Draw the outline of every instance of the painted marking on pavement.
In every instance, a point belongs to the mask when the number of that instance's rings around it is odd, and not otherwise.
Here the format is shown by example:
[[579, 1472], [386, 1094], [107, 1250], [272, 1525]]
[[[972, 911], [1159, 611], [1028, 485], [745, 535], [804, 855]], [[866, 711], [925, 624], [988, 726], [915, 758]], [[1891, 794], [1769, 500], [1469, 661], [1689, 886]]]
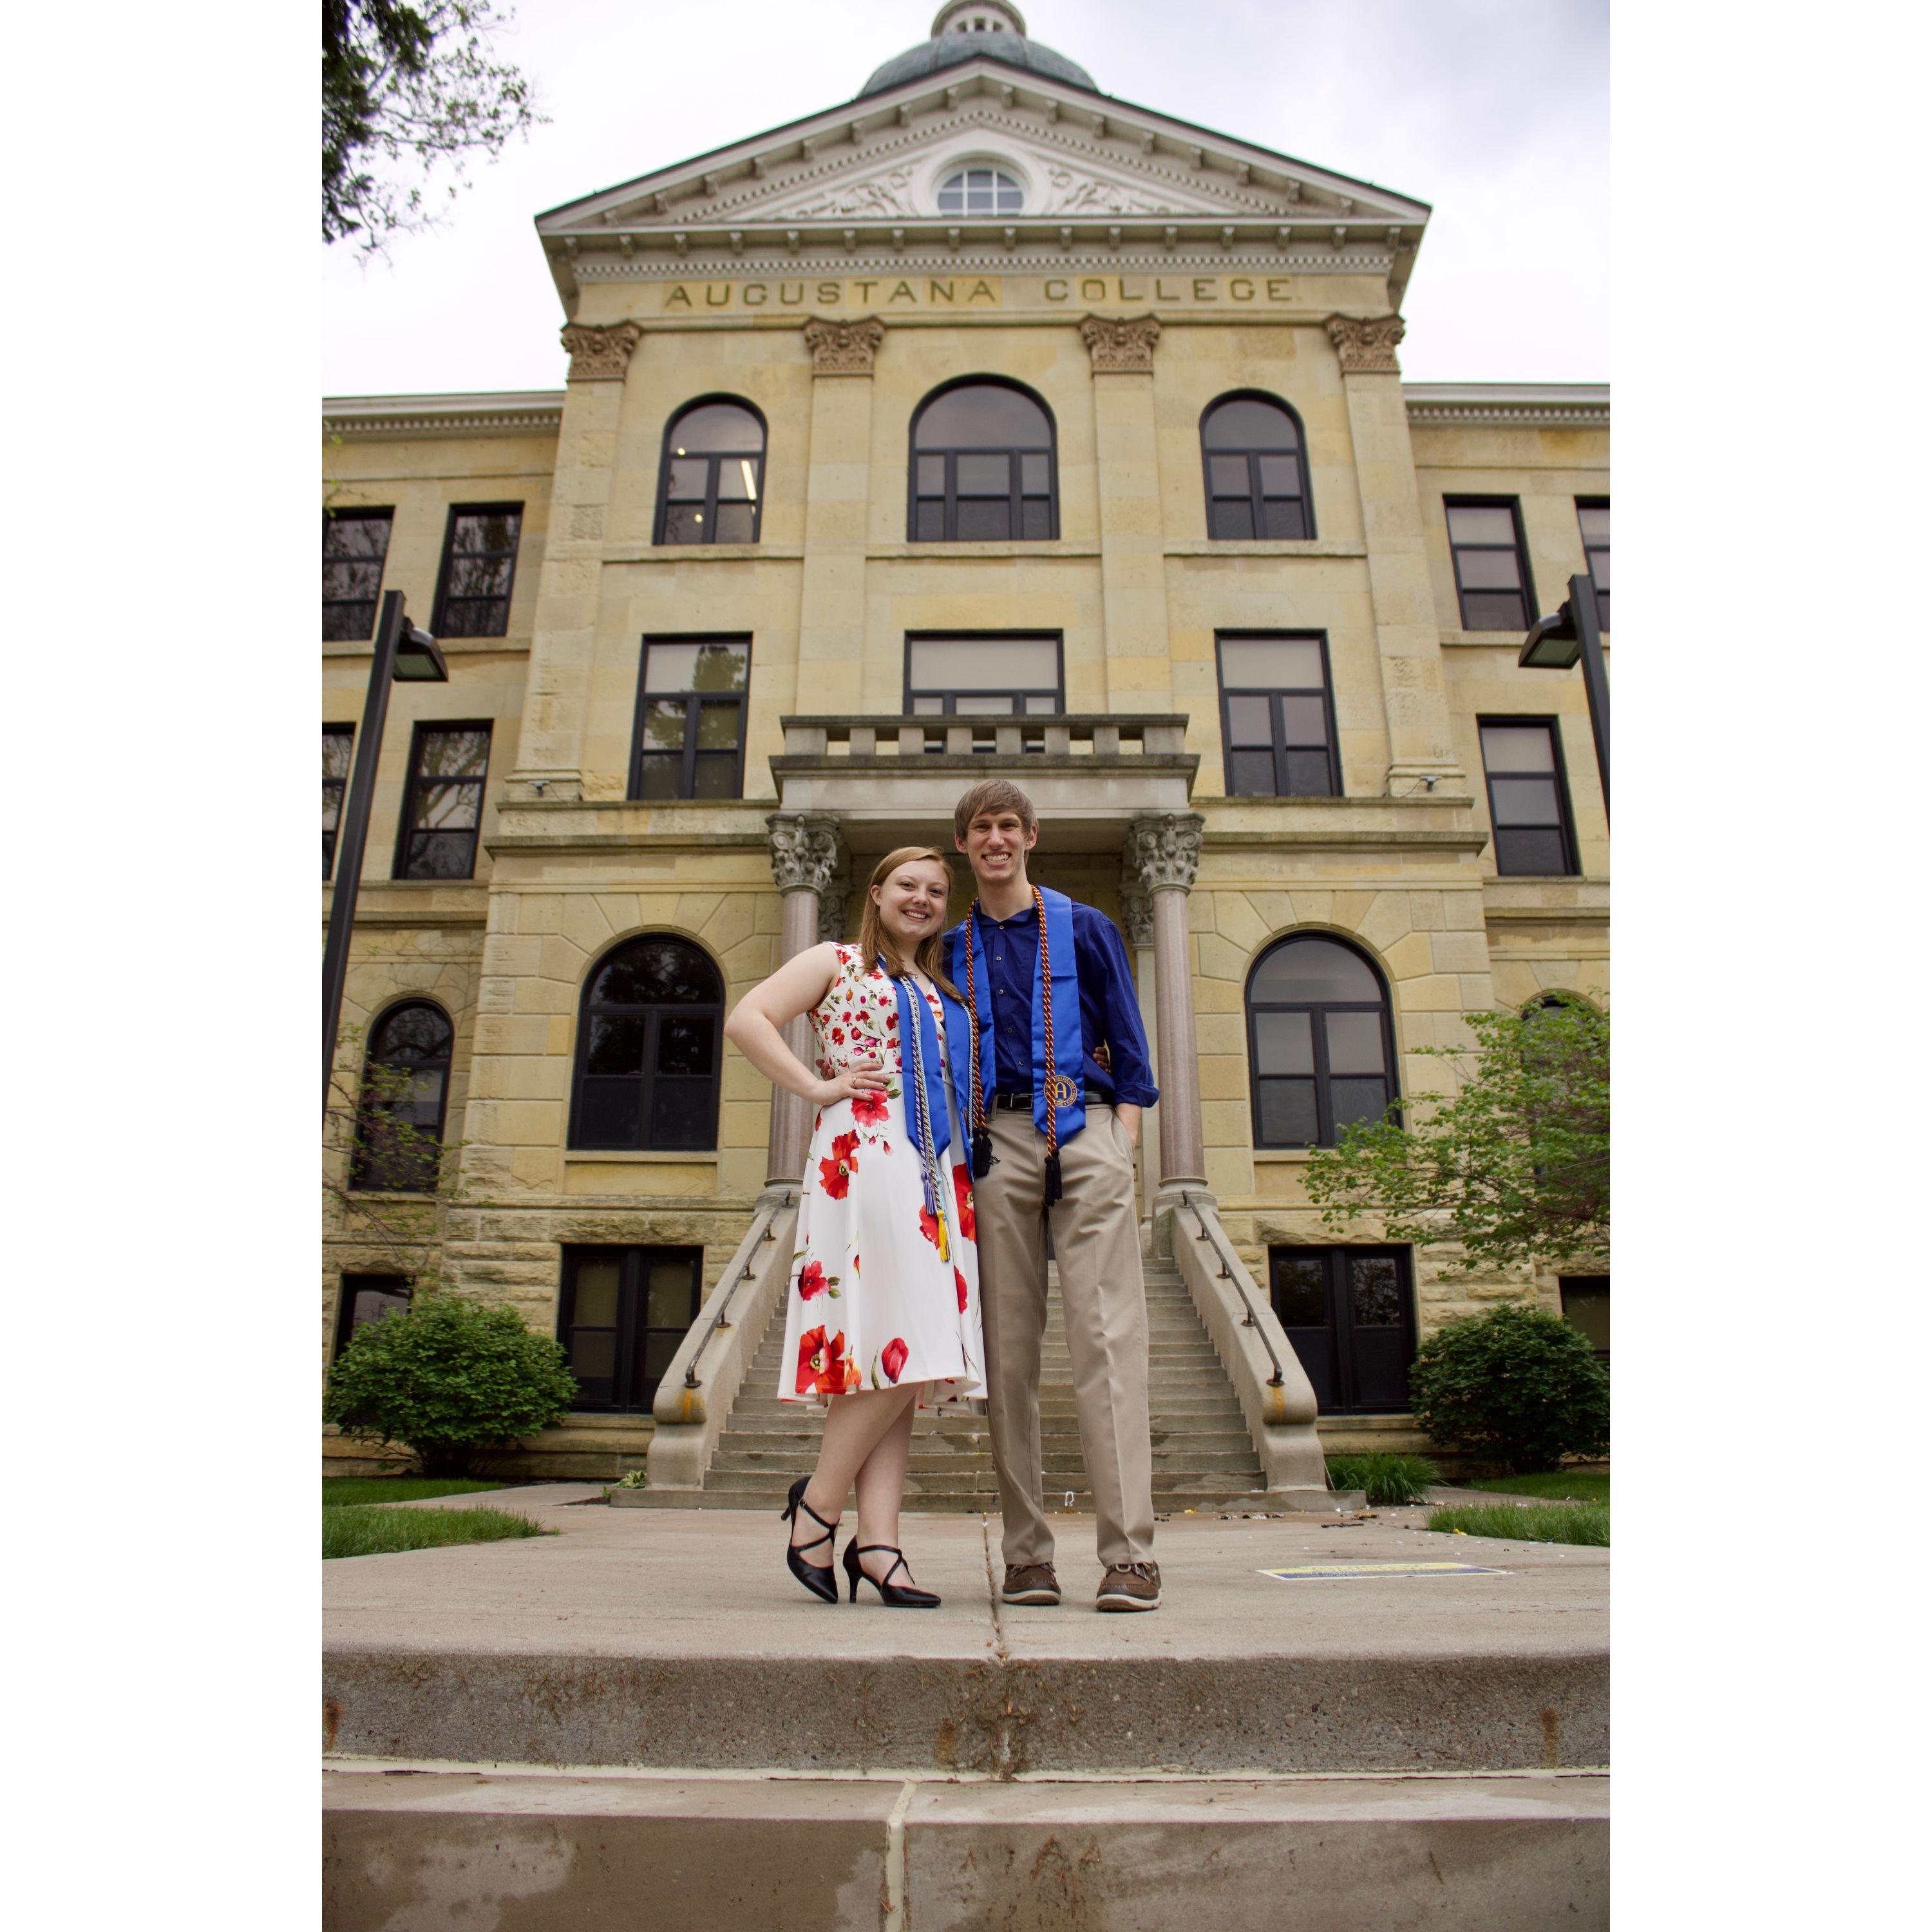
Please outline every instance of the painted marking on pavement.
[[1495, 1568], [1460, 1563], [1418, 1562], [1367, 1562], [1304, 1564], [1260, 1570], [1258, 1574], [1282, 1580], [1332, 1580], [1367, 1576], [1464, 1574], [1494, 1575], [1510, 1574]]

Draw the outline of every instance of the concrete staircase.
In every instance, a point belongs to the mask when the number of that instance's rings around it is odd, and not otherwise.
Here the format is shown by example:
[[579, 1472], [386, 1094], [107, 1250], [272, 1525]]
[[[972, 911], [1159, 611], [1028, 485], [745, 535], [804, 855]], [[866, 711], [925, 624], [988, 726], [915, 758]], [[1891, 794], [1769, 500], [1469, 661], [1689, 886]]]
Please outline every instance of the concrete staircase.
[[[1159, 1513], [1238, 1507], [1258, 1497], [1263, 1479], [1252, 1440], [1227, 1377], [1173, 1263], [1151, 1258], [1144, 1263], [1150, 1333], [1150, 1394], [1155, 1508]], [[790, 1481], [813, 1466], [821, 1423], [818, 1412], [777, 1399], [785, 1327], [782, 1303], [752, 1364], [704, 1482], [704, 1508], [779, 1510]], [[914, 1511], [979, 1513], [997, 1509], [997, 1491], [985, 1417], [939, 1418], [922, 1412], [915, 1426], [906, 1504]], [[1055, 1270], [1050, 1265], [1048, 1321], [1042, 1352], [1041, 1396], [1046, 1503], [1049, 1509], [1090, 1510]]]

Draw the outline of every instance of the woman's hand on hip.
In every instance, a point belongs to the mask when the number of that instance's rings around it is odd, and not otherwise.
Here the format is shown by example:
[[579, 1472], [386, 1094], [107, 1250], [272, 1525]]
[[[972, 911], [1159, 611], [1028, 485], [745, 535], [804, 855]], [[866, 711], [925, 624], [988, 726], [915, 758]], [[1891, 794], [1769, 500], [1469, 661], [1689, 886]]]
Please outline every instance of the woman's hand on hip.
[[862, 1092], [886, 1090], [888, 1082], [878, 1061], [869, 1061], [854, 1065], [833, 1078], [818, 1082], [812, 1096], [814, 1105], [822, 1108], [850, 1098]]

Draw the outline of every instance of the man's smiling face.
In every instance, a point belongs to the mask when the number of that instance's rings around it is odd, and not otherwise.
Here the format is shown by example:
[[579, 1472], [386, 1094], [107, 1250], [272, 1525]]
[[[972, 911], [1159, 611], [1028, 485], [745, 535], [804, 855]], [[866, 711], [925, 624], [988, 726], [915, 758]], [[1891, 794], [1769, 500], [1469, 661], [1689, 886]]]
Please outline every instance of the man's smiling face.
[[1034, 847], [1038, 836], [1037, 824], [1029, 829], [1017, 812], [1007, 809], [977, 814], [969, 824], [964, 837], [956, 838], [957, 848], [968, 856], [976, 878], [984, 884], [996, 884], [1012, 879], [1024, 866], [1024, 854]]

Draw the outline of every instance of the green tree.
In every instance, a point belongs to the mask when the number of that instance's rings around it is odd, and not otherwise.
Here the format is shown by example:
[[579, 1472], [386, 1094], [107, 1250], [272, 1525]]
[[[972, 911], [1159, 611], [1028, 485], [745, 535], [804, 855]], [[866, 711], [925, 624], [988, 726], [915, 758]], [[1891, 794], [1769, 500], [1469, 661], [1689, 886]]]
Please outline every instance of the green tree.
[[1455, 1245], [1461, 1256], [1442, 1270], [1451, 1278], [1531, 1263], [1550, 1267], [1607, 1262], [1610, 1226], [1609, 1019], [1606, 1013], [1580, 1000], [1556, 1000], [1518, 1012], [1470, 1014], [1474, 1049], [1433, 1047], [1420, 1052], [1454, 1063], [1460, 1082], [1454, 1094], [1416, 1093], [1391, 1106], [1383, 1119], [1346, 1128], [1334, 1148], [1317, 1151], [1307, 1168], [1307, 1190], [1331, 1229], [1372, 1219], [1390, 1242]]
[[556, 1342], [532, 1331], [513, 1307], [484, 1304], [449, 1292], [424, 1292], [418, 1287], [407, 1308], [359, 1329], [330, 1371], [323, 1418], [349, 1432], [406, 1444], [415, 1450], [426, 1476], [470, 1474], [480, 1451], [508, 1444], [556, 1424], [568, 1412], [578, 1386]]
[[512, 136], [547, 118], [536, 112], [530, 82], [513, 66], [490, 62], [485, 47], [488, 37], [512, 22], [514, 14], [496, 14], [491, 0], [322, 0], [322, 237], [326, 244], [356, 236], [364, 250], [379, 250], [391, 234], [428, 227], [435, 219], [421, 187], [377, 169], [401, 164], [427, 177], [439, 161], [448, 161], [460, 182], [468, 154], [480, 150], [494, 160]]

